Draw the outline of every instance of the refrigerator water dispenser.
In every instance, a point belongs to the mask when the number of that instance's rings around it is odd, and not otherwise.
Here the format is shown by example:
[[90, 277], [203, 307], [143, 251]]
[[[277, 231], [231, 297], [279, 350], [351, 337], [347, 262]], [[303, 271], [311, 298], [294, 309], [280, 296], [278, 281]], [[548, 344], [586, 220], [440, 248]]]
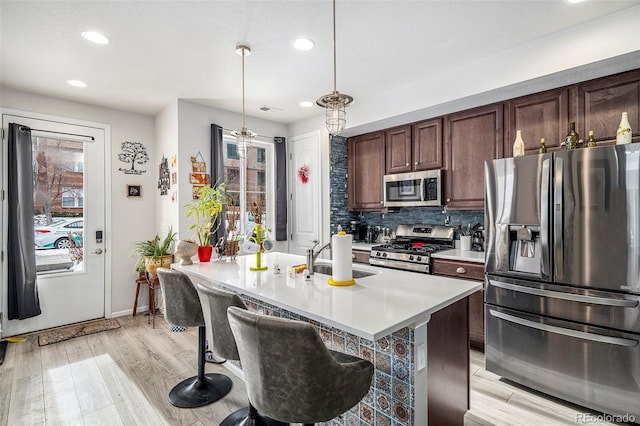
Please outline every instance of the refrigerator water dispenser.
[[539, 275], [540, 273], [541, 257], [540, 232], [538, 227], [530, 227], [519, 225], [509, 227], [510, 245], [510, 271], [528, 273]]

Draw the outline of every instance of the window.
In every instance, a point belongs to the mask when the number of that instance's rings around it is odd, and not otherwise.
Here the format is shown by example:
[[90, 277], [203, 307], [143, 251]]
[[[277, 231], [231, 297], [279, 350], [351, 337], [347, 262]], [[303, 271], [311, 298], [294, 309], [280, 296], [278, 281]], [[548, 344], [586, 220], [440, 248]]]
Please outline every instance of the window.
[[62, 208], [68, 208], [83, 207], [83, 189], [75, 187], [64, 187], [62, 194]]
[[266, 150], [263, 148], [257, 148], [257, 162], [261, 163], [265, 163], [266, 161]]
[[226, 144], [227, 148], [227, 154], [226, 158], [229, 159], [234, 159], [238, 161], [239, 157], [237, 149], [237, 145], [234, 143], [228, 143]]
[[[243, 212], [245, 233], [251, 231], [255, 226], [252, 210], [253, 202], [261, 207], [263, 224], [267, 229], [273, 229], [275, 220], [274, 215], [274, 193], [275, 189], [274, 156], [274, 147], [272, 142], [254, 140], [247, 151], [246, 172], [241, 174], [239, 158], [235, 141], [230, 135], [224, 135], [227, 149], [224, 165], [224, 173], [227, 189], [233, 199], [233, 207], [228, 209], [227, 222], [227, 230], [231, 224], [234, 233], [240, 233], [240, 217]], [[240, 191], [241, 185], [240, 176], [243, 175], [245, 180], [244, 185], [245, 191], [242, 195]]]

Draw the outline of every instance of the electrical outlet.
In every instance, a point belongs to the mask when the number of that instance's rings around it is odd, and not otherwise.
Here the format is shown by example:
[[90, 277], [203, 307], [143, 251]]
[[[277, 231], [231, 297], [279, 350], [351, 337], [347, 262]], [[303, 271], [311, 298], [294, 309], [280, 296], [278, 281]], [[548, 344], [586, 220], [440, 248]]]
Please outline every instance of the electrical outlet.
[[422, 344], [417, 347], [417, 366], [418, 370], [423, 370], [426, 366], [426, 344]]

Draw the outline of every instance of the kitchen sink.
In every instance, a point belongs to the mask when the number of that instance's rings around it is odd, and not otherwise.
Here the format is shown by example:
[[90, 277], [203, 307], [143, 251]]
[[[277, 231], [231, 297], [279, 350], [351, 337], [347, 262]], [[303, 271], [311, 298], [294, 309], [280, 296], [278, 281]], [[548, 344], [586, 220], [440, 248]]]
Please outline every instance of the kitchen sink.
[[[314, 265], [314, 272], [317, 273], [327, 275], [332, 275], [332, 264], [319, 263]], [[360, 269], [352, 268], [352, 276], [354, 279], [367, 277], [373, 275], [377, 274], [378, 272], [369, 271]]]

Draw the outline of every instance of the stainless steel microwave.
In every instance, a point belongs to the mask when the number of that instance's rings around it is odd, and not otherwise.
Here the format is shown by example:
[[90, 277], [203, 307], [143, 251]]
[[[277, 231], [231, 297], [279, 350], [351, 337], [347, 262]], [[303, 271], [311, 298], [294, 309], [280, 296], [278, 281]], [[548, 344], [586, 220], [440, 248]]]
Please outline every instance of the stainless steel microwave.
[[384, 175], [384, 203], [385, 207], [407, 207], [430, 206], [442, 206], [442, 171], [440, 169], [419, 172]]

